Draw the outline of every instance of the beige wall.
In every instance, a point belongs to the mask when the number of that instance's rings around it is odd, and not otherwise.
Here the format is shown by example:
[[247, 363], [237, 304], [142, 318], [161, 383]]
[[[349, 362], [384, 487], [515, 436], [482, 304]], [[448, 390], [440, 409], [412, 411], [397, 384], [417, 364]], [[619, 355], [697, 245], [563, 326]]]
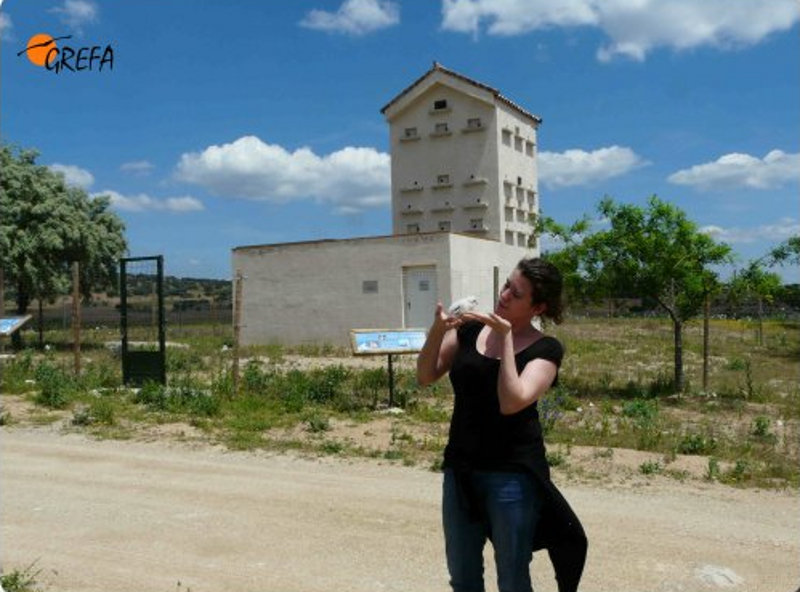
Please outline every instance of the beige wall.
[[[353, 328], [397, 328], [403, 326], [402, 267], [414, 265], [433, 265], [444, 271], [448, 266], [448, 240], [445, 234], [370, 238], [260, 246], [238, 248], [233, 251], [233, 268], [244, 276], [241, 338], [243, 344], [272, 343], [292, 344], [314, 342], [344, 345], [349, 343], [349, 330]], [[378, 281], [378, 293], [363, 293], [363, 281]], [[439, 281], [439, 289], [449, 290], [449, 285]]]
[[[241, 340], [242, 345], [278, 343], [284, 344], [327, 343], [343, 346], [349, 345], [349, 330], [355, 328], [399, 328], [404, 326], [403, 268], [430, 265], [436, 266], [438, 298], [446, 305], [456, 299], [469, 295], [477, 295], [482, 309], [490, 310], [494, 302], [493, 268], [498, 265], [500, 285], [525, 251], [493, 241], [448, 233], [427, 234], [242, 247], [233, 250], [234, 278], [239, 272], [244, 277]], [[363, 293], [364, 280], [378, 282], [378, 293]]]
[[[440, 222], [449, 221], [451, 232], [472, 233], [472, 221], [480, 219], [486, 230], [475, 235], [518, 246], [527, 242], [533, 232], [528, 215], [538, 212], [536, 157], [536, 129], [534, 122], [481, 88], [438, 71], [385, 111], [390, 128], [392, 175], [392, 202], [393, 232], [398, 235], [413, 232], [409, 225], [418, 225], [420, 232], [438, 231]], [[438, 175], [450, 175], [450, 187], [437, 186]], [[469, 128], [467, 120], [479, 117], [481, 124], [479, 129]], [[435, 134], [436, 125], [447, 123], [447, 134]], [[447, 109], [434, 110], [435, 101], [447, 101]], [[416, 136], [410, 139], [405, 132], [410, 129], [416, 130]]]

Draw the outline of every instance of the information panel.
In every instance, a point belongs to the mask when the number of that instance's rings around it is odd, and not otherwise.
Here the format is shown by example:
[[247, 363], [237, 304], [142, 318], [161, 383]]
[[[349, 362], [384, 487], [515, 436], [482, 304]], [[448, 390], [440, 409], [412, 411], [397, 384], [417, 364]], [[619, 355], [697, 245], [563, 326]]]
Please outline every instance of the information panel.
[[0, 336], [9, 336], [18, 330], [28, 321], [33, 317], [30, 315], [19, 317], [6, 317], [0, 318]]
[[412, 353], [420, 352], [426, 340], [426, 329], [354, 329], [350, 331], [352, 348], [355, 355], [378, 355]]

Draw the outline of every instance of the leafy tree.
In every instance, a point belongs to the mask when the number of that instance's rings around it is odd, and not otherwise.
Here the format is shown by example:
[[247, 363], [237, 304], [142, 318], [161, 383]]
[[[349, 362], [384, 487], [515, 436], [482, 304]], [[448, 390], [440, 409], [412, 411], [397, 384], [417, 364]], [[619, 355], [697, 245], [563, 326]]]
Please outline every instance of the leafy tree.
[[571, 281], [582, 286], [579, 291], [588, 296], [634, 296], [653, 299], [669, 316], [673, 325], [674, 347], [674, 385], [679, 391], [684, 389], [682, 332], [685, 321], [698, 314], [716, 282], [716, 275], [708, 267], [727, 261], [730, 254], [730, 246], [716, 243], [711, 237], [698, 231], [697, 226], [677, 207], [652, 196], [646, 208], [616, 203], [606, 196], [600, 203], [597, 210], [608, 223], [609, 228], [567, 242], [564, 252], [547, 257], [567, 264], [567, 274]]
[[769, 257], [771, 265], [788, 263], [792, 265], [800, 265], [800, 235], [791, 237], [776, 247], [770, 252]]
[[580, 263], [584, 255], [581, 242], [590, 229], [591, 223], [586, 215], [569, 226], [561, 225], [551, 218], [534, 214], [531, 221], [534, 227], [534, 232], [531, 240], [534, 244], [541, 235], [549, 235], [564, 247], [543, 253], [543, 257], [558, 267], [563, 277], [565, 293], [568, 301], [575, 303], [579, 302], [584, 303], [597, 299], [607, 294], [607, 290], [598, 283], [587, 282]]
[[763, 345], [763, 312], [764, 302], [771, 303], [782, 288], [781, 278], [778, 274], [766, 271], [761, 260], [750, 261], [746, 268], [735, 275], [730, 284], [730, 292], [737, 299], [754, 299], [757, 304], [757, 311], [758, 325], [757, 340], [759, 345]]
[[122, 221], [109, 208], [111, 200], [107, 197], [90, 198], [84, 190], [66, 185], [62, 175], [35, 163], [38, 153], [34, 150], [21, 150], [2, 145], [0, 149], [0, 166], [3, 172], [0, 181], [0, 263], [4, 279], [15, 286], [17, 314], [24, 314], [33, 299], [50, 299], [67, 291], [71, 280], [69, 269], [71, 262], [79, 261], [81, 274], [81, 294], [89, 299], [93, 289], [102, 288], [115, 281], [117, 260], [127, 249]]

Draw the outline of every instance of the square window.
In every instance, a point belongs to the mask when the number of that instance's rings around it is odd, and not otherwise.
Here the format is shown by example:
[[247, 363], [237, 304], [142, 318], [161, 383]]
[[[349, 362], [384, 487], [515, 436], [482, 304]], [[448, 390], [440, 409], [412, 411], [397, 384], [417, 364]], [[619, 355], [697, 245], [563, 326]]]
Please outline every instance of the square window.
[[437, 184], [441, 185], [445, 185], [450, 183], [450, 178], [448, 174], [437, 175]]
[[477, 129], [482, 127], [481, 119], [479, 118], [469, 118], [467, 121], [467, 127], [470, 129]]
[[443, 100], [438, 100], [434, 101], [434, 110], [440, 110], [447, 109], [447, 100], [441, 99]]
[[448, 132], [448, 125], [445, 121], [441, 123], [437, 123], [435, 126], [435, 133], [439, 134], [443, 134]]
[[373, 294], [378, 293], [378, 280], [364, 280], [362, 283], [362, 294]]
[[438, 223], [438, 227], [440, 231], [447, 231], [449, 232], [451, 228], [451, 222], [449, 221], [441, 221]]
[[415, 223], [413, 224], [408, 224], [407, 227], [407, 233], [411, 234], [420, 232], [420, 228], [419, 224]]
[[404, 133], [404, 137], [407, 138], [413, 138], [417, 137], [417, 129], [416, 127], [412, 127], [410, 128], [405, 128]]

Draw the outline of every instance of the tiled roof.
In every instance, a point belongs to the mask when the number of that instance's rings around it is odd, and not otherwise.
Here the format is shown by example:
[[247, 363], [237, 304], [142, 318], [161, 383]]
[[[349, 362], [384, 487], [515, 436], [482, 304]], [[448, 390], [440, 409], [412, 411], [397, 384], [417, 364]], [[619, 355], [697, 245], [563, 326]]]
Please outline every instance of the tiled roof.
[[493, 95], [495, 99], [505, 104], [518, 112], [522, 115], [533, 120], [538, 124], [543, 120], [540, 117], [529, 112], [501, 94], [498, 90], [447, 68], [435, 61], [432, 68], [422, 76], [401, 92], [381, 109], [381, 113], [385, 114], [388, 109], [410, 92], [430, 75], [435, 72], [438, 71], [458, 79], [462, 81], [489, 92]]

